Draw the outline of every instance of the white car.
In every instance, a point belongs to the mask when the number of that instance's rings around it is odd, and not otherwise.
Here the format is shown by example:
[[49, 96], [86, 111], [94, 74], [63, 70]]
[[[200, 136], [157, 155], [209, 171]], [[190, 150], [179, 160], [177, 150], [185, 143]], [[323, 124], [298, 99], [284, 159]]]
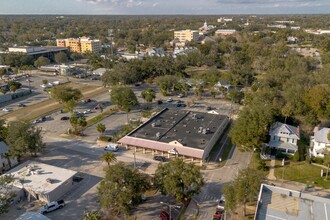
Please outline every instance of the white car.
[[39, 209], [39, 213], [43, 214], [53, 211], [57, 209], [60, 209], [64, 207], [65, 205], [64, 201], [62, 200], [58, 200], [60, 201], [54, 201], [47, 204], [43, 206]]
[[172, 102], [174, 100], [172, 98], [168, 98], [167, 102]]
[[106, 151], [110, 151], [115, 152], [118, 150], [118, 145], [116, 144], [110, 144], [104, 147], [105, 152]]
[[90, 109], [86, 110], [82, 113], [85, 114], [87, 114], [92, 113], [94, 112]]
[[5, 108], [3, 108], [2, 111], [7, 112], [9, 112], [9, 109]]

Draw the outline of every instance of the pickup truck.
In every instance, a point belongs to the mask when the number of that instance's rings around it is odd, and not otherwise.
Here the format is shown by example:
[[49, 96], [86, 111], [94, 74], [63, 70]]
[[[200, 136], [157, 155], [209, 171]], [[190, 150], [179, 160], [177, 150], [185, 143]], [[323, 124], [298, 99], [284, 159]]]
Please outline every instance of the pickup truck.
[[43, 206], [39, 209], [39, 213], [43, 214], [46, 213], [53, 211], [57, 209], [60, 209], [64, 207], [65, 205], [64, 200], [60, 200], [58, 201], [54, 201], [47, 204]]

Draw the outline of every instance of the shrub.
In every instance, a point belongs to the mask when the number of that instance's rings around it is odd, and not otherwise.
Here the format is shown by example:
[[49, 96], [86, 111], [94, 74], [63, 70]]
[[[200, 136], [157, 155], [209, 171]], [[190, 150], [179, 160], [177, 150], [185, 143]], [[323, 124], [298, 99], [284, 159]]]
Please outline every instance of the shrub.
[[316, 157], [312, 157], [311, 161], [314, 163], [321, 164], [323, 165], [324, 163], [324, 159], [322, 158]]
[[112, 138], [111, 136], [99, 136], [98, 140], [99, 139], [101, 141], [109, 142], [113, 139]]
[[280, 149], [277, 149], [276, 154], [276, 158], [281, 159], [285, 158], [285, 153], [284, 155]]

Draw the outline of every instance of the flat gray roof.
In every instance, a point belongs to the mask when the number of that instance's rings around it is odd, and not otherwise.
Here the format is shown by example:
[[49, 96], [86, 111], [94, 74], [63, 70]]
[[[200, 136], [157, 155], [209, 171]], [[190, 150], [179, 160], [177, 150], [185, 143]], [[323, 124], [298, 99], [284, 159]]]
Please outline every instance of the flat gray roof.
[[305, 193], [287, 189], [279, 187], [262, 184], [259, 195], [258, 205], [257, 207], [255, 219], [258, 220], [309, 220], [313, 219], [318, 220], [318, 219], [327, 220], [330, 218], [330, 199], [322, 197], [315, 196]]
[[219, 127], [228, 117], [223, 115], [205, 113], [201, 112], [195, 112], [183, 110], [171, 109], [164, 109], [164, 110], [127, 136], [166, 143], [174, 141], [178, 142], [184, 146], [200, 149], [205, 149], [205, 148]]

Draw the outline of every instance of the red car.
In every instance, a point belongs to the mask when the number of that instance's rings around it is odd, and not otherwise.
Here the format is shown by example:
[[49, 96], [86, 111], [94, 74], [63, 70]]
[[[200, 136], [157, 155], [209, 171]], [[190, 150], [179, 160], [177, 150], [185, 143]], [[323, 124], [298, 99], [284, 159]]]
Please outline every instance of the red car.
[[[170, 220], [170, 217], [168, 213], [164, 210], [160, 213], [160, 215], [159, 216], [161, 220]], [[174, 220], [172, 217], [171, 220]]]

